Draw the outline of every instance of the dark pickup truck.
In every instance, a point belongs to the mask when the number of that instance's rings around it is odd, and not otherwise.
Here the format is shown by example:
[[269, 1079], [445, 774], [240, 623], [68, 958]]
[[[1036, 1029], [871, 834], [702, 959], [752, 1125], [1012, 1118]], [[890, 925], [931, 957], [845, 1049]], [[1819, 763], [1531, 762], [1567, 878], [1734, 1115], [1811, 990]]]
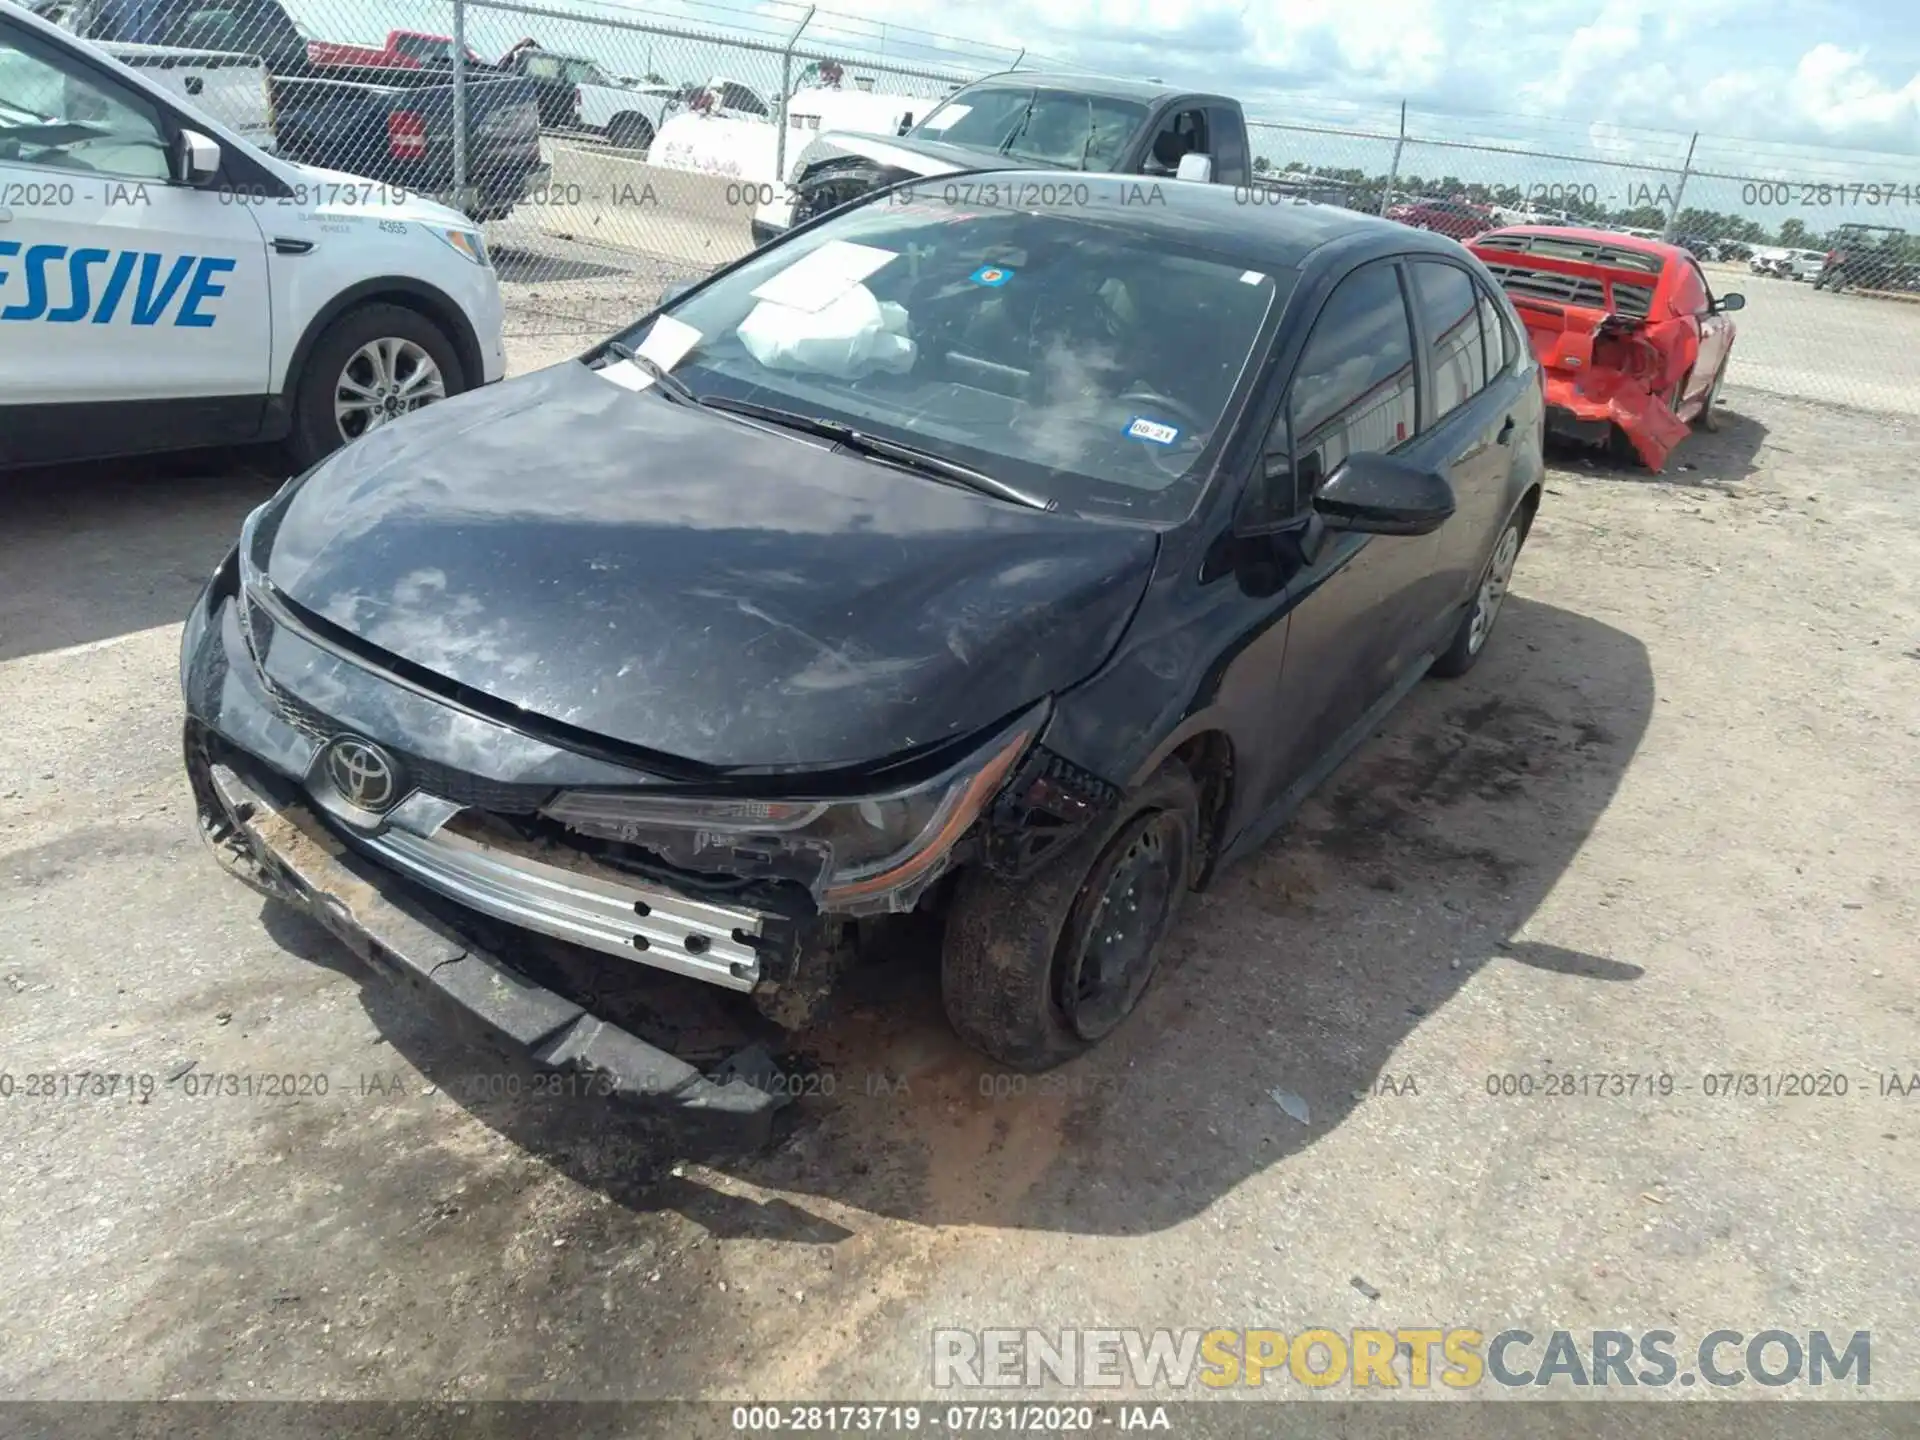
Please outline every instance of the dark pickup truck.
[[751, 224], [754, 242], [762, 245], [795, 226], [877, 189], [911, 179], [990, 170], [1053, 167], [1073, 171], [1122, 173], [1172, 179], [1187, 155], [1207, 156], [1213, 184], [1244, 186], [1253, 183], [1246, 123], [1239, 102], [1222, 96], [1171, 89], [1159, 84], [1010, 71], [979, 80], [954, 92], [899, 136], [875, 136], [836, 131], [814, 137], [791, 163], [785, 195], [758, 210]]
[[278, 152], [289, 160], [353, 174], [406, 192], [440, 199], [479, 220], [502, 218], [549, 172], [541, 157], [536, 89], [530, 81], [479, 69], [466, 80], [468, 184], [465, 195], [455, 195], [454, 91], [446, 68], [313, 64], [308, 43], [278, 0], [63, 0], [63, 27], [90, 40], [237, 52], [261, 57], [270, 72]]

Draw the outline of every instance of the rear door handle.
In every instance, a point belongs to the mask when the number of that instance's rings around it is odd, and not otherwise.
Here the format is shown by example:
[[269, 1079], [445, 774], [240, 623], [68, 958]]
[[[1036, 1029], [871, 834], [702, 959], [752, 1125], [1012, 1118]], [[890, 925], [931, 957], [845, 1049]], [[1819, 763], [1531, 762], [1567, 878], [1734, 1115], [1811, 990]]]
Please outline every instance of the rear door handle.
[[13, 211], [7, 207], [0, 207], [0, 224], [12, 222], [13, 217]]
[[1512, 415], [1508, 415], [1497, 435], [1496, 442], [1501, 445], [1507, 445], [1515, 428], [1515, 422]]

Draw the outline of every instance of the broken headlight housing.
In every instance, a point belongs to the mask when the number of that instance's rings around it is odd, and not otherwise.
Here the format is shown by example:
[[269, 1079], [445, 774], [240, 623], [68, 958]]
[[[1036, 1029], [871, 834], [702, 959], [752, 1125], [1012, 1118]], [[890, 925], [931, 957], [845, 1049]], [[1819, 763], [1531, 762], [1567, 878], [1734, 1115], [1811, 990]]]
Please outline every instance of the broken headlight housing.
[[544, 816], [580, 834], [636, 846], [685, 873], [790, 881], [806, 887], [823, 911], [853, 915], [910, 910], [929, 884], [945, 870], [953, 848], [998, 791], [1040, 731], [1044, 706], [1032, 709], [940, 774], [912, 786], [873, 795], [843, 798], [783, 799], [684, 795], [670, 792], [566, 791], [542, 808]]

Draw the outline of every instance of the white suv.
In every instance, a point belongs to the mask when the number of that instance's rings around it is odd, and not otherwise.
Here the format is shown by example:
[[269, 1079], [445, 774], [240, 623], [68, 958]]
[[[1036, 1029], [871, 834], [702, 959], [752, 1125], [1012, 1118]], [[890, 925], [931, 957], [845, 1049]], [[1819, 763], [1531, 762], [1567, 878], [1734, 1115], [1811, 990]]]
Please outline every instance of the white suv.
[[0, 0], [0, 466], [284, 438], [302, 465], [417, 407], [500, 378], [504, 371], [501, 293], [480, 233], [458, 212], [354, 176], [294, 164], [266, 153], [97, 47]]

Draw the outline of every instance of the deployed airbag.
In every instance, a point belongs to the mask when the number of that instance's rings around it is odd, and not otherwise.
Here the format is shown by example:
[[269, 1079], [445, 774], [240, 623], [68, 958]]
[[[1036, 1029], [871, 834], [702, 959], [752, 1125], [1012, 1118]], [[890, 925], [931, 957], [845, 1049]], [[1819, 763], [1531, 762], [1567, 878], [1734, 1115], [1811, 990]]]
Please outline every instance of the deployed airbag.
[[736, 329], [739, 339], [758, 364], [773, 369], [824, 374], [841, 379], [857, 379], [876, 371], [903, 375], [911, 370], [917, 350], [908, 335], [908, 311], [894, 302], [879, 302], [863, 284], [855, 284], [823, 307], [810, 312], [763, 300]]

